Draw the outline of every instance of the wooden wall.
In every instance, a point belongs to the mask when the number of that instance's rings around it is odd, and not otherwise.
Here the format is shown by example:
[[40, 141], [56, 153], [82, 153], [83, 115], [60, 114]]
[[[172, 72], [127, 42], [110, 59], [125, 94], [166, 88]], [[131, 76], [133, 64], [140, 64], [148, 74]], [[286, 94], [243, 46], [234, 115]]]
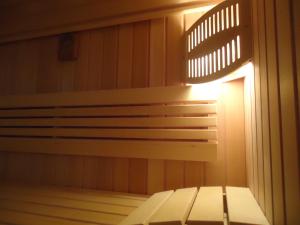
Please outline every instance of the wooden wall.
[[[181, 13], [175, 13], [161, 18], [85, 31], [77, 33], [80, 43], [78, 60], [70, 62], [58, 62], [57, 57], [58, 36], [52, 36], [0, 45], [0, 91], [2, 95], [71, 91], [79, 91], [105, 89], [146, 87], [150, 86], [181, 85], [182, 76], [184, 71], [184, 25], [191, 22]], [[33, 154], [1, 153], [0, 172], [2, 179], [8, 181], [20, 181], [41, 184], [50, 184], [139, 193], [151, 193], [162, 190], [182, 187], [206, 185], [223, 185], [246, 186], [246, 177], [244, 136], [244, 116], [243, 79], [222, 85], [218, 109], [220, 114], [219, 125], [223, 131], [219, 135], [220, 141], [218, 155], [218, 161], [212, 163], [179, 161], [92, 157], [64, 156]]]
[[[299, 60], [296, 56], [299, 43], [294, 40], [299, 40], [299, 27], [294, 25], [300, 21], [292, 20], [292, 1], [280, 0], [252, 0], [253, 6], [254, 69], [255, 75], [247, 77], [245, 83], [245, 111], [247, 170], [248, 184], [267, 217], [272, 224], [300, 224], [299, 214], [300, 204], [299, 153], [299, 94]], [[299, 12], [299, 4], [294, 1], [294, 12]], [[298, 69], [295, 65], [298, 59]]]
[[222, 0], [165, 0], [161, 1], [153, 0], [142, 1], [138, 0], [112, 0], [108, 1], [100, 0], [46, 0], [42, 1], [36, 0], [2, 0], [0, 3], [0, 43], [38, 37], [53, 35], [61, 33], [78, 31], [108, 26], [117, 24], [121, 24], [156, 18], [171, 12], [180, 11], [194, 7], [218, 3]]

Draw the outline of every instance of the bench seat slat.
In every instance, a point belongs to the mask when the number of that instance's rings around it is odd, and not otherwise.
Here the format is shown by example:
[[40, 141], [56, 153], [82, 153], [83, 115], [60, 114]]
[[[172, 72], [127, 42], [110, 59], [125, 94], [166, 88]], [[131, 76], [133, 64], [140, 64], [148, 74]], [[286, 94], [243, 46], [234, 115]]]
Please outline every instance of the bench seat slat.
[[192, 208], [189, 216], [187, 222], [188, 225], [206, 225], [204, 224], [223, 225], [224, 223], [224, 215], [223, 198], [223, 194], [222, 187], [201, 187], [198, 193]]
[[8, 193], [19, 195], [27, 196], [28, 195], [38, 197], [46, 197], [56, 199], [75, 201], [85, 202], [90, 203], [110, 205], [123, 206], [133, 208], [140, 206], [147, 198], [141, 198], [127, 197], [124, 193], [122, 197], [119, 192], [115, 195], [112, 193], [105, 195], [98, 191], [94, 194], [86, 193], [86, 190], [79, 192], [74, 192], [72, 189], [68, 190], [69, 188], [65, 190], [61, 188], [45, 187], [29, 187], [21, 185], [16, 186], [1, 184], [0, 187], [0, 191], [4, 196]]
[[143, 225], [148, 224], [148, 222], [150, 218], [160, 207], [164, 202], [168, 200], [173, 193], [173, 191], [168, 191], [164, 192], [160, 192], [153, 195], [147, 200], [139, 207], [135, 210], [118, 225]]
[[44, 94], [8, 96], [0, 96], [0, 109], [6, 109], [28, 107], [44, 107], [89, 106], [96, 106], [101, 105], [105, 106], [112, 105], [126, 105], [149, 104], [155, 104], [196, 102], [203, 101], [203, 102], [214, 101], [217, 99], [217, 93], [211, 92], [209, 91], [209, 87], [204, 87], [200, 89], [189, 86], [181, 87], [183, 86], [174, 86], [172, 87], [158, 87], [144, 88], [124, 89], [102, 90], [94, 91], [74, 92], [56, 93]]
[[95, 212], [83, 210], [73, 209], [55, 206], [48, 206], [39, 204], [31, 203], [27, 203], [18, 201], [6, 200], [2, 199], [0, 202], [0, 208], [15, 211], [34, 214], [39, 215], [47, 216], [56, 218], [67, 219], [82, 222], [88, 222], [97, 224], [117, 224], [123, 220], [126, 217], [124, 216], [114, 214], [106, 213]]
[[56, 218], [37, 215], [29, 214], [21, 212], [12, 211], [4, 209], [0, 209], [0, 223], [8, 224], [21, 225], [52, 225], [56, 224], [63, 225], [93, 225], [92, 223], [88, 223], [75, 221], [68, 220]]
[[76, 137], [99, 138], [120, 138], [129, 139], [133, 138], [144, 139], [170, 139], [199, 140], [216, 140], [216, 130], [210, 129], [202, 129], [204, 130], [196, 129], [117, 129], [113, 128], [111, 129], [91, 128], [85, 129], [87, 128], [0, 128], [0, 136], [20, 136], [27, 137], [25, 136], [48, 137]]
[[265, 225], [269, 225], [268, 221], [267, 220], [255, 199], [249, 188], [231, 187], [226, 187], [226, 193], [227, 203], [229, 222], [231, 224], [250, 224]]
[[126, 216], [130, 214], [131, 211], [135, 209], [135, 207], [123, 206], [97, 202], [98, 203], [77, 200], [65, 199], [47, 196], [36, 196], [29, 194], [22, 194], [6, 192], [0, 192], [0, 201], [5, 200], [11, 200], [17, 202], [23, 202], [40, 204], [48, 206], [56, 206], [68, 208], [72, 209], [76, 209], [96, 212], [116, 214], [118, 215], [122, 215]]
[[162, 118], [156, 117], [152, 118], [55, 118], [33, 119], [0, 119], [0, 127], [27, 127], [25, 126], [34, 127], [58, 127], [56, 126], [65, 127], [201, 127], [216, 126], [216, 117], [170, 117], [168, 118], [164, 117]]
[[99, 116], [97, 117], [106, 116], [158, 116], [163, 115], [174, 116], [178, 115], [209, 114], [216, 114], [216, 104], [196, 104], [194, 105], [152, 105], [146, 106], [125, 106], [103, 107], [92, 107], [70, 108], [53, 108], [31, 109], [20, 109], [0, 110], [0, 118], [6, 118], [19, 117], [23, 118], [28, 117], [84, 117]]
[[184, 225], [189, 213], [197, 193], [197, 188], [186, 188], [184, 189], [179, 189], [175, 191], [172, 195], [156, 212], [151, 218], [149, 222], [150, 225], [158, 225], [162, 224], [167, 225], [167, 224], [178, 225]]
[[46, 138], [48, 139], [40, 138], [35, 139], [33, 138], [10, 138], [0, 137], [0, 151], [27, 152], [35, 153], [54, 154], [77, 155], [102, 156], [134, 158], [166, 159], [174, 160], [211, 161], [216, 158], [217, 148], [217, 144], [209, 142], [188, 142], [166, 141], [149, 141], [113, 140], [102, 140], [72, 139]]

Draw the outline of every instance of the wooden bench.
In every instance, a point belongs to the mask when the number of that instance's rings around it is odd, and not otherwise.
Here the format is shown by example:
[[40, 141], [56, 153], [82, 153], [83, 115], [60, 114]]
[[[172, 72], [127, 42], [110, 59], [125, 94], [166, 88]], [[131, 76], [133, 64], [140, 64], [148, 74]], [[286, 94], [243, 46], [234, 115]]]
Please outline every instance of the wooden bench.
[[226, 194], [228, 211], [228, 215], [230, 224], [251, 224], [268, 225], [269, 223], [268, 222], [251, 192], [248, 188], [230, 187], [226, 187]]
[[[198, 192], [198, 188], [187, 188], [156, 193], [151, 196], [138, 195], [113, 192], [85, 190], [70, 188], [46, 187], [36, 187], [21, 185], [17, 185], [0, 184], [0, 224], [31, 225], [48, 225], [52, 224], [73, 225], [103, 224], [114, 225], [198, 225], [211, 224], [215, 225], [232, 224], [246, 224], [269, 225], [269, 224], [262, 211], [248, 188], [226, 187], [226, 194], [223, 193], [222, 187], [201, 187]], [[222, 201], [224, 196], [227, 201]], [[227, 203], [226, 207], [223, 206]]]
[[133, 211], [144, 203], [148, 196], [137, 195], [112, 192], [95, 191], [64, 188], [42, 187], [33, 187], [22, 185], [10, 185], [0, 184], [0, 224], [31, 225], [52, 225], [56, 224], [63, 225], [85, 225], [108, 224], [112, 225], [120, 223], [123, 220]]
[[[147, 220], [138, 220], [138, 223], [134, 218], [136, 213], [132, 212], [120, 225], [138, 225], [136, 224], [151, 225], [198, 225], [211, 224], [215, 225], [232, 224], [252, 224], [267, 225], [269, 224], [267, 220], [253, 196], [248, 188], [226, 187], [226, 191], [225, 195], [223, 194], [222, 187], [201, 187], [199, 191], [195, 188], [191, 188], [179, 189], [170, 195], [168, 195], [168, 200], [164, 199], [164, 203], [160, 203], [161, 207], [155, 207], [155, 213], [153, 210], [144, 210], [139, 212], [142, 213], [142, 218], [147, 218]], [[226, 201], [223, 201], [223, 196], [226, 197]], [[149, 200], [147, 200], [144, 204], [145, 206]], [[223, 206], [227, 202], [227, 207]], [[135, 210], [138, 211], [139, 208]]]
[[102, 156], [117, 157], [205, 161], [215, 160], [217, 155], [216, 106], [216, 95], [209, 95], [208, 89], [195, 90], [191, 87], [164, 87], [160, 88], [149, 88], [79, 92], [31, 95], [25, 96], [0, 96], [0, 151], [24, 152], [54, 154]]

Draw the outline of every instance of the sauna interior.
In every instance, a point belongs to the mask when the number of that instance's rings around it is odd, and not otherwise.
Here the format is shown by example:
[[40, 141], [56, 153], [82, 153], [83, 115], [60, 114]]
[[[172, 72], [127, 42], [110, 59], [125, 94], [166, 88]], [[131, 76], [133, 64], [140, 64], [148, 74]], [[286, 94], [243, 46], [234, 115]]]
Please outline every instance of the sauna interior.
[[300, 59], [299, 0], [293, 0], [118, 0], [63, 0], [59, 1], [17, 0], [1, 0], [0, 5], [0, 224], [11, 225], [165, 225], [250, 224], [300, 225], [300, 174], [299, 170], [300, 128]]

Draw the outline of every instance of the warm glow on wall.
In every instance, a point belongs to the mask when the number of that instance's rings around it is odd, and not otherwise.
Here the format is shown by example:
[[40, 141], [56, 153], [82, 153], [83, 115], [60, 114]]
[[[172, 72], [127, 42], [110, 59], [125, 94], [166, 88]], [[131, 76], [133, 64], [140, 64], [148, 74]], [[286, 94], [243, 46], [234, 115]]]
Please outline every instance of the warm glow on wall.
[[214, 7], [216, 5], [211, 5], [207, 6], [204, 6], [196, 8], [188, 9], [183, 11], [184, 14], [200, 13], [206, 12]]
[[[249, 75], [253, 75], [254, 73], [253, 63], [251, 62], [248, 63], [242, 66], [233, 72], [229, 74], [226, 75], [226, 76], [216, 80], [209, 82], [201, 84], [194, 84], [191, 86], [200, 87], [207, 87], [204, 85], [208, 85], [208, 87], [213, 84], [218, 84], [226, 82], [237, 79], [248, 76]], [[192, 84], [187, 84], [190, 85]]]
[[196, 98], [202, 100], [202, 99], [209, 100], [217, 100], [219, 96], [221, 88], [221, 83], [219, 82], [208, 82], [210, 83], [196, 84], [192, 84], [191, 87], [191, 95]]

